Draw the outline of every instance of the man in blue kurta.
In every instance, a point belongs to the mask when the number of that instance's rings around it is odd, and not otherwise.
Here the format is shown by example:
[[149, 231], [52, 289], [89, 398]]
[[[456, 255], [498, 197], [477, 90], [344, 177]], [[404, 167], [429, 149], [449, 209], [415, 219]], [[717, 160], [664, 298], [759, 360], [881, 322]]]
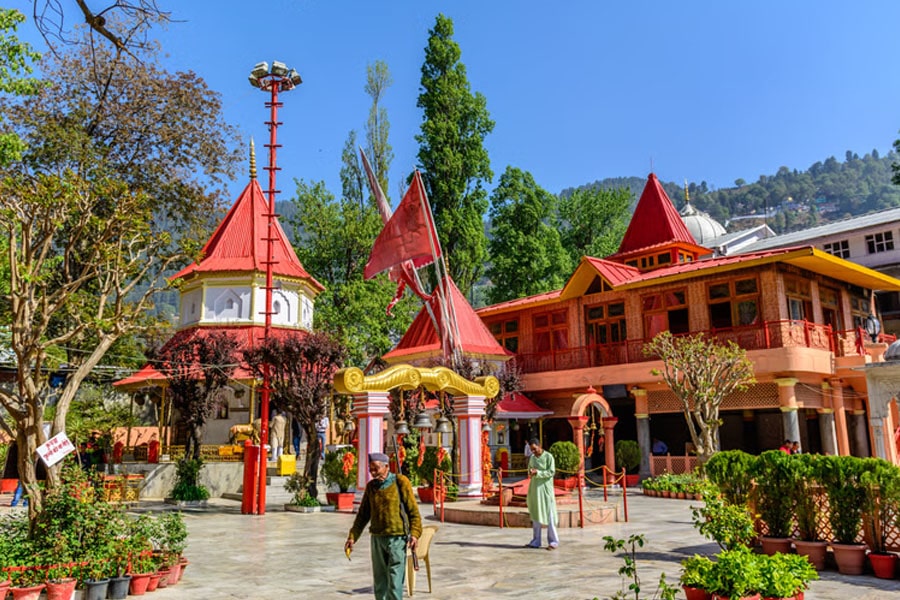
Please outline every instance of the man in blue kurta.
[[349, 554], [365, 527], [370, 522], [371, 553], [375, 596], [376, 600], [402, 600], [407, 546], [414, 552], [422, 530], [422, 522], [410, 481], [404, 475], [396, 475], [390, 472], [388, 457], [382, 453], [371, 453], [369, 457], [369, 471], [373, 478], [367, 485], [356, 517], [345, 544], [345, 551]]
[[530, 479], [527, 497], [527, 505], [533, 525], [533, 539], [525, 546], [533, 548], [541, 548], [541, 530], [543, 525], [547, 525], [548, 533], [548, 550], [555, 550], [559, 544], [556, 527], [556, 523], [558, 519], [553, 484], [553, 479], [555, 472], [555, 460], [551, 454], [543, 450], [538, 439], [534, 438], [528, 442], [532, 453], [528, 463], [528, 472]]

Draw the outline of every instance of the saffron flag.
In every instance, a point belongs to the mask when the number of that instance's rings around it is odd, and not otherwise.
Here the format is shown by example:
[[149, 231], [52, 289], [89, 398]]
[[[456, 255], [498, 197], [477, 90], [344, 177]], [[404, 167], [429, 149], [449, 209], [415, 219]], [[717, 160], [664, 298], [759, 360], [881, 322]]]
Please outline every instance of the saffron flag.
[[[404, 290], [408, 286], [420, 298], [427, 301], [431, 296], [423, 290], [416, 276], [415, 267], [412, 261], [405, 261], [401, 264], [391, 267], [388, 277], [398, 285], [395, 295], [386, 310], [390, 317], [393, 306], [402, 298]], [[390, 206], [363, 150], [360, 147], [360, 153], [363, 165], [371, 191], [375, 197], [376, 205], [385, 225], [389, 222], [392, 215], [392, 211]]]
[[397, 209], [376, 239], [364, 270], [364, 278], [368, 280], [383, 271], [409, 260], [418, 268], [429, 264], [440, 258], [440, 247], [431, 217], [420, 174], [416, 170], [411, 185]]

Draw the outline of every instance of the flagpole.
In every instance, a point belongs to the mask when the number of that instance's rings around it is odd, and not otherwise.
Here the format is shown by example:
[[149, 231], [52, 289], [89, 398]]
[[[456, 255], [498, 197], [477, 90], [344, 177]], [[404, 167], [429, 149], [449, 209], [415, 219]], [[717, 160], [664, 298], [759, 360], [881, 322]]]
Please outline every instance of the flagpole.
[[[452, 310], [452, 300], [450, 296], [448, 284], [446, 280], [447, 270], [442, 260], [443, 254], [430, 206], [427, 200], [427, 193], [418, 168], [413, 176], [418, 178], [421, 191], [420, 204], [429, 226], [429, 240], [438, 278], [438, 289], [444, 328], [441, 328], [442, 344], [442, 349], [445, 359], [449, 358], [450, 350], [455, 351], [458, 344], [458, 326], [456, 320], [455, 310]], [[452, 348], [448, 348], [448, 343], [444, 340], [445, 336], [451, 338]], [[448, 298], [450, 308], [448, 310]], [[442, 267], [444, 273], [441, 275]]]

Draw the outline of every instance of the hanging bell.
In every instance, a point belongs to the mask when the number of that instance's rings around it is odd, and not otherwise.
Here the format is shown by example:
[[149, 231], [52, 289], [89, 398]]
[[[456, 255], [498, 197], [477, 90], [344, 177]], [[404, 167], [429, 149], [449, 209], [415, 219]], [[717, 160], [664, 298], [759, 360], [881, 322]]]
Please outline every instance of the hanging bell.
[[449, 420], [445, 417], [441, 416], [437, 421], [435, 428], [435, 432], [444, 434], [452, 432], [452, 428]]
[[398, 435], [406, 435], [410, 433], [410, 431], [407, 422], [404, 420], [400, 420], [395, 423], [394, 432]]
[[432, 425], [430, 417], [426, 413], [422, 412], [417, 415], [413, 424], [413, 427], [419, 429], [431, 429]]
[[345, 419], [343, 430], [345, 433], [349, 433], [354, 431], [355, 427], [352, 419], [347, 419], [346, 421]]
[[482, 430], [484, 432], [488, 432], [492, 431], [492, 426], [490, 422], [486, 421], [483, 423]]

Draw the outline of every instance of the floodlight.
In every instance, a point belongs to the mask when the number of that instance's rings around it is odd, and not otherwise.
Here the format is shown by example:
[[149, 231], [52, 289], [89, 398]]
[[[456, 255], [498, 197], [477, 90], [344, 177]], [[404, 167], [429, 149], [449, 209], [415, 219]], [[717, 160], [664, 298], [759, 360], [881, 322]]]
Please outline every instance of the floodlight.
[[257, 78], [261, 78], [267, 76], [269, 72], [268, 62], [260, 62], [255, 65], [251, 72], [251, 75]]
[[271, 74], [277, 76], [282, 77], [288, 74], [288, 68], [285, 63], [277, 61], [273, 61], [271, 69]]

